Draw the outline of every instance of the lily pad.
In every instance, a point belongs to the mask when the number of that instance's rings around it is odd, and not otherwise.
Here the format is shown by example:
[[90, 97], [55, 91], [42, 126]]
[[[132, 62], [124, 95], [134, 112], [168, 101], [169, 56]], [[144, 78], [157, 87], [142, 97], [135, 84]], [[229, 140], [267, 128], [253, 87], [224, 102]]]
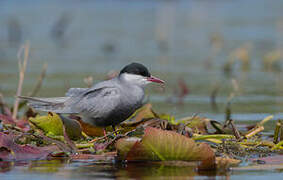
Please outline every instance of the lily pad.
[[121, 139], [117, 142], [116, 147], [118, 151], [118, 155], [122, 160], [135, 161], [168, 161], [172, 160], [195, 161], [200, 161], [208, 159], [214, 159], [215, 157], [213, 150], [206, 143], [202, 143], [198, 144], [193, 140], [174, 132], [161, 130], [149, 127], [145, 129], [145, 134], [141, 141], [137, 140], [132, 142], [125, 138]]
[[60, 117], [55, 113], [53, 113], [49, 112], [47, 116], [37, 116], [34, 118], [29, 118], [29, 121], [38, 128], [42, 129], [45, 133], [45, 134], [49, 135], [58, 136], [63, 136], [63, 123]]
[[66, 118], [55, 113], [49, 112], [47, 116], [37, 116], [33, 118], [29, 118], [29, 122], [36, 128], [43, 130], [46, 135], [52, 137], [59, 137], [57, 136], [63, 137], [63, 125], [64, 125], [69, 138], [76, 140], [82, 137], [81, 133], [82, 131], [81, 125], [75, 120], [74, 119]]
[[195, 133], [207, 134], [208, 132], [208, 127], [210, 126], [210, 122], [211, 120], [207, 118], [203, 118], [198, 116], [191, 116], [193, 117], [189, 117], [183, 118], [177, 121], [180, 123], [181, 123], [185, 124], [188, 127], [192, 129]]
[[82, 130], [86, 135], [95, 137], [98, 136], [102, 136], [104, 135], [103, 128], [94, 126], [79, 119], [76, 120], [79, 122], [79, 123], [82, 129]]
[[29, 145], [21, 145], [17, 144], [14, 142], [15, 136], [10, 134], [5, 134], [1, 132], [0, 133], [0, 146], [1, 150], [0, 152], [0, 156], [2, 160], [28, 160], [41, 159], [45, 159], [50, 153], [55, 151], [59, 149], [55, 146], [37, 147]]

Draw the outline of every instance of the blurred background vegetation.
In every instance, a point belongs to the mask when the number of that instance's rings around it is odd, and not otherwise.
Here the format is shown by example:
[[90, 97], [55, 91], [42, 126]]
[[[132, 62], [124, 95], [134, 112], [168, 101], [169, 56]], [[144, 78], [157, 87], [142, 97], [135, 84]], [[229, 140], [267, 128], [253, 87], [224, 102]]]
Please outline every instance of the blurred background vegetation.
[[180, 117], [200, 113], [207, 117], [219, 120], [223, 119], [227, 102], [231, 100], [232, 117], [236, 120], [258, 120], [273, 112], [276, 118], [282, 118], [283, 98], [282, 57], [283, 41], [283, 1], [253, 0], [224, 1], [220, 0], [142, 0], [138, 1], [122, 0], [36, 0], [0, 0], [0, 91], [8, 102], [12, 103], [17, 89], [18, 71], [18, 63], [17, 54], [22, 44], [29, 40], [31, 48], [22, 94], [27, 95], [34, 86], [37, 79], [40, 75], [44, 63], [48, 64], [47, 72], [40, 91], [36, 96], [63, 96], [68, 87], [86, 87], [88, 83], [94, 83], [105, 79], [121, 69], [124, 65], [133, 61], [138, 61], [149, 67], [153, 74], [163, 79], [167, 82], [165, 90], [160, 87], [152, 86], [147, 90], [151, 92], [148, 98], [158, 112], [165, 112]]

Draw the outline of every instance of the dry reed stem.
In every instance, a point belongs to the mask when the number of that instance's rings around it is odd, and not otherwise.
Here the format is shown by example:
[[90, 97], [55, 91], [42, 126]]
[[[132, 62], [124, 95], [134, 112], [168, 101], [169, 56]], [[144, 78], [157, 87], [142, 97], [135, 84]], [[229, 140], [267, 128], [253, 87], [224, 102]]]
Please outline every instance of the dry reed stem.
[[264, 130], [264, 127], [262, 126], [258, 126], [260, 127], [257, 127], [251, 131], [249, 132], [247, 132], [249, 133], [245, 135], [246, 138], [250, 138], [260, 132]]
[[42, 70], [40, 76], [39, 76], [36, 84], [32, 91], [27, 95], [29, 96], [33, 96], [37, 94], [40, 89], [42, 85], [43, 79], [45, 78], [47, 67], [48, 66], [47, 63], [44, 63], [43, 68], [42, 66]]
[[229, 122], [232, 128], [233, 133], [237, 140], [241, 140], [241, 136], [238, 130], [235, 125], [233, 120], [229, 120], [231, 121]]
[[276, 126], [274, 132], [274, 136], [273, 141], [275, 144], [278, 143], [278, 139], [281, 129], [280, 131], [281, 127], [281, 123], [278, 121], [276, 124]]
[[[44, 80], [46, 73], [47, 68], [47, 64], [45, 63], [42, 68], [40, 76], [39, 76], [35, 85], [32, 91], [28, 93], [27, 97], [28, 96], [35, 96], [41, 88], [43, 80]], [[20, 103], [19, 104], [18, 109], [21, 109], [27, 102], [27, 100], [25, 100]]]
[[262, 120], [262, 121], [258, 123], [258, 126], [262, 126], [268, 121], [274, 118], [274, 117], [275, 116], [271, 115], [269, 116], [268, 116]]
[[3, 96], [0, 92], [0, 113], [4, 114], [5, 110], [4, 109], [4, 103]]
[[[24, 79], [25, 72], [28, 59], [29, 54], [30, 46], [29, 42], [27, 42], [22, 46], [21, 46], [19, 50], [17, 55], [18, 59], [19, 73], [19, 79], [18, 86], [16, 94], [16, 96], [13, 109], [13, 119], [16, 119], [17, 113], [18, 112], [19, 100], [18, 96], [20, 96], [22, 91], [22, 87]], [[24, 50], [24, 59], [20, 58]]]

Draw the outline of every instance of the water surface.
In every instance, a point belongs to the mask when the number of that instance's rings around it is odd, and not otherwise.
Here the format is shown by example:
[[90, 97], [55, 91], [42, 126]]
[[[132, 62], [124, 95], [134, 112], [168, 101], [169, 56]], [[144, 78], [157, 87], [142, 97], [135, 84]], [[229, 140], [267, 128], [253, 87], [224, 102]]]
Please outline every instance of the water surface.
[[[134, 1], [122, 0], [114, 1], [64, 0], [60, 1], [50, 0], [27, 1], [15, 0], [1, 0], [0, 5], [0, 91], [11, 104], [17, 88], [17, 50], [23, 42], [29, 41], [31, 45], [31, 53], [28, 64], [23, 90], [24, 95], [31, 91], [44, 63], [48, 63], [47, 75], [38, 96], [63, 96], [69, 87], [87, 87], [83, 80], [86, 76], [92, 76], [95, 82], [103, 80], [109, 71], [114, 70], [118, 71], [125, 65], [133, 61], [139, 61], [148, 66], [152, 73], [166, 81], [165, 91], [153, 85], [148, 88], [148, 98], [157, 112], [166, 112], [179, 118], [197, 113], [204, 116], [218, 120], [224, 120], [225, 107], [229, 96], [233, 90], [232, 78], [237, 80], [239, 88], [238, 95], [232, 100], [232, 117], [238, 123], [249, 123], [260, 120], [271, 114], [275, 114], [275, 119], [282, 118], [283, 98], [282, 71], [270, 72], [263, 71], [263, 57], [273, 50], [282, 49], [283, 31], [282, 25], [283, 21], [283, 1], [253, 0], [224, 1], [220, 0], [208, 1], [187, 0], [169, 1], [152, 1], [148, 0]], [[96, 177], [105, 179], [131, 177], [132, 172], [141, 171], [140, 178], [148, 178], [152, 176], [196, 176], [200, 178], [210, 178], [207, 174], [203, 176], [194, 172], [175, 168], [169, 170], [169, 175], [162, 171], [163, 167], [154, 167], [150, 168], [138, 167], [130, 170], [126, 167], [117, 167], [110, 165], [105, 165], [72, 163], [36, 162], [32, 162], [19, 166], [13, 163], [1, 177], [20, 179], [36, 178], [39, 174], [41, 179], [53, 178], [58, 179], [78, 178], [85, 179]], [[232, 52], [239, 47], [246, 47], [250, 64], [249, 69], [243, 71], [240, 61], [236, 61], [229, 76], [223, 72], [223, 66], [228, 60]], [[184, 80], [189, 89], [189, 95], [184, 98], [181, 106], [175, 93], [179, 89], [178, 84], [179, 79]], [[230, 172], [226, 175], [217, 175], [218, 178], [239, 178], [243, 177], [260, 178], [259, 172], [254, 173], [250, 172], [244, 173]], [[211, 106], [211, 94], [217, 85], [219, 89], [216, 98], [217, 108]], [[277, 172], [261, 172], [264, 176], [279, 177]], [[271, 122], [266, 131], [271, 131], [274, 127]], [[281, 60], [276, 68], [281, 69]]]

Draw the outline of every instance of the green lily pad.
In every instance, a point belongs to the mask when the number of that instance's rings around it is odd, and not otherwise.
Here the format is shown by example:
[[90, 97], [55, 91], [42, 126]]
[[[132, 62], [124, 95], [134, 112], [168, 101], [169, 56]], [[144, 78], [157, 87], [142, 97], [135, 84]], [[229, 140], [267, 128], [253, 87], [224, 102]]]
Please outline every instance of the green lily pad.
[[50, 112], [49, 112], [47, 116], [37, 116], [34, 118], [29, 118], [29, 122], [37, 128], [43, 130], [46, 135], [52, 138], [63, 140], [63, 125], [64, 125], [69, 138], [73, 139], [71, 140], [76, 140], [82, 137], [82, 129], [80, 123], [75, 120], [68, 118], [66, 118], [62, 116], [63, 120], [58, 114]]
[[29, 121], [35, 126], [40, 129], [44, 131], [45, 134], [49, 134], [55, 136], [63, 136], [63, 123], [60, 117], [55, 113], [51, 113], [51, 112], [46, 116], [37, 116], [34, 118], [29, 118]]

